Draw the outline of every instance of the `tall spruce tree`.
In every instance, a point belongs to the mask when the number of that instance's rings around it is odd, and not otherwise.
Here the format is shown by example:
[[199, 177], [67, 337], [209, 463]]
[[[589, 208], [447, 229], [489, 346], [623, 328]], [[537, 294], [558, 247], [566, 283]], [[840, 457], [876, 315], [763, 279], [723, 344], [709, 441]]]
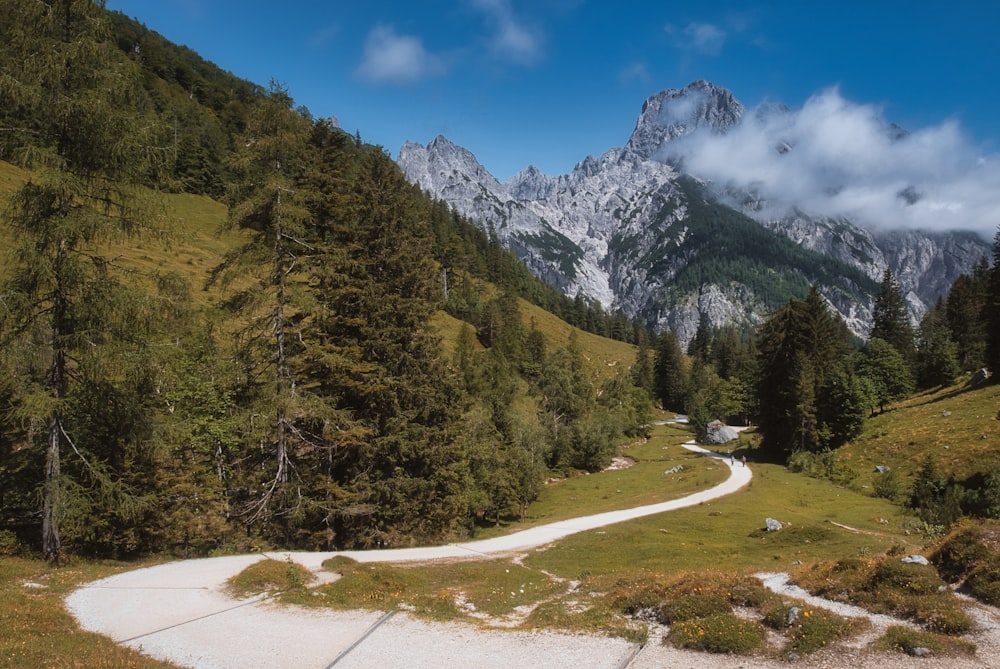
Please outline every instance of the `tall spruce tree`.
[[[83, 406], [86, 394], [100, 388], [106, 399], [120, 395], [125, 374], [124, 360], [136, 360], [143, 350], [142, 301], [130, 292], [105, 244], [145, 229], [151, 220], [139, 189], [167, 155], [159, 147], [158, 124], [149, 118], [135, 68], [120, 57], [109, 37], [103, 2], [91, 0], [52, 0], [48, 2], [3, 1], [0, 6], [4, 18], [3, 63], [0, 108], [19, 111], [21, 125], [3, 132], [5, 153], [31, 170], [29, 178], [10, 198], [5, 213], [20, 243], [9, 262], [4, 317], [4, 352], [31, 352], [16, 363], [23, 395], [21, 419], [33, 425], [45, 441], [44, 473], [42, 477], [42, 554], [48, 560], [58, 560], [63, 550], [59, 527], [67, 512], [67, 489], [84, 494], [93, 480], [105, 488], [104, 499], [116, 497], [121, 509], [136, 498], [126, 492], [127, 477], [113, 468], [124, 461], [121, 452], [87, 455], [84, 432], [97, 436], [94, 412], [111, 408], [106, 405]], [[63, 464], [63, 449], [75, 451], [75, 479]], [[114, 440], [115, 450], [136, 437], [119, 433]]]
[[[799, 451], [816, 451], [841, 445], [851, 434], [856, 421], [838, 412], [859, 413], [862, 405], [860, 401], [844, 402], [843, 392], [860, 393], [860, 387], [855, 383], [845, 383], [851, 350], [851, 335], [843, 321], [832, 313], [814, 286], [804, 300], [792, 300], [763, 324], [759, 334], [758, 375], [759, 425], [764, 437], [762, 446], [773, 455], [781, 457]], [[836, 406], [837, 410], [831, 413], [828, 408]]]
[[[267, 452], [271, 464], [254, 463], [245, 469], [247, 495], [237, 510], [250, 526], [278, 521], [287, 530], [289, 515], [302, 510], [302, 487], [295, 482], [299, 475], [293, 457], [293, 445], [312, 441], [313, 436], [298, 419], [303, 407], [295, 365], [300, 340], [291, 336], [308, 310], [309, 295], [302, 288], [313, 256], [317, 254], [306, 189], [300, 185], [308, 164], [308, 141], [312, 133], [309, 120], [293, 109], [293, 101], [283, 88], [273, 83], [268, 94], [251, 110], [244, 133], [229, 164], [234, 176], [227, 198], [229, 206], [228, 226], [248, 232], [247, 241], [229, 253], [212, 277], [235, 290], [227, 305], [239, 319], [237, 351], [243, 367], [240, 388], [244, 405], [250, 407], [245, 432], [249, 454]], [[258, 471], [267, 472], [264, 480], [254, 480]]]
[[677, 336], [671, 330], [666, 330], [658, 337], [654, 361], [654, 389], [656, 397], [664, 409], [679, 411], [685, 411], [684, 403], [688, 374], [683, 352]]
[[873, 309], [873, 327], [870, 337], [881, 339], [889, 343], [903, 358], [910, 365], [914, 364], [915, 354], [914, 332], [909, 317], [907, 304], [903, 297], [899, 284], [891, 269], [886, 268]]
[[986, 316], [984, 320], [988, 325], [988, 335], [986, 347], [986, 364], [993, 375], [1000, 373], [1000, 226], [998, 226], [993, 245], [993, 264], [990, 272], [989, 293], [985, 307]]

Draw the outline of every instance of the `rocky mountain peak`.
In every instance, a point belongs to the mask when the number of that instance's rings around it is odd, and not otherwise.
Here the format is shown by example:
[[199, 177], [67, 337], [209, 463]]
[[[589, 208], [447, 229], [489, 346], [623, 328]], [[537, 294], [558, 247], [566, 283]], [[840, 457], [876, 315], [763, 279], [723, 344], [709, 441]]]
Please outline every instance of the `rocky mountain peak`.
[[534, 165], [530, 165], [508, 179], [503, 185], [512, 198], [523, 200], [533, 200], [544, 199], [551, 194], [555, 181], [543, 173]]
[[722, 134], [740, 122], [745, 111], [744, 107], [729, 90], [714, 85], [704, 80], [696, 80], [682, 89], [667, 89], [650, 97], [644, 102], [634, 130], [625, 148], [645, 159], [659, 159], [662, 147], [670, 141], [702, 128]]

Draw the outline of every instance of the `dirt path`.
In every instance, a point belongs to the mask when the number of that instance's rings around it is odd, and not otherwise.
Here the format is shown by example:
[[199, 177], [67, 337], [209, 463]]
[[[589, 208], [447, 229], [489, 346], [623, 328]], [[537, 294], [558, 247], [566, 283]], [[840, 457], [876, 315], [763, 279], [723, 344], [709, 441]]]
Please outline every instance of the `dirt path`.
[[[321, 575], [323, 561], [335, 555], [345, 555], [362, 562], [398, 562], [497, 556], [543, 546], [574, 533], [697, 504], [735, 492], [751, 481], [752, 469], [689, 442], [684, 447], [718, 459], [730, 467], [730, 478], [713, 488], [672, 501], [548, 524], [498, 538], [426, 548], [329, 553], [281, 552], [174, 562], [121, 574], [89, 584], [67, 597], [67, 605], [83, 629], [99, 633], [151, 656], [198, 669], [377, 667], [381, 669], [464, 667], [507, 669], [514, 667], [549, 667], [646, 669], [673, 667], [713, 669], [775, 669], [787, 667], [786, 662], [761, 658], [730, 657], [678, 650], [652, 639], [643, 647], [615, 638], [536, 632], [487, 630], [460, 623], [428, 623], [401, 613], [317, 610], [273, 606], [264, 598], [234, 600], [223, 590], [228, 579], [260, 559], [290, 559]], [[795, 663], [799, 666], [820, 669], [849, 666], [876, 669], [950, 669], [1000, 666], [1000, 626], [994, 616], [984, 612], [979, 656], [954, 663], [944, 658], [915, 659], [871, 654], [861, 648], [814, 654]]]

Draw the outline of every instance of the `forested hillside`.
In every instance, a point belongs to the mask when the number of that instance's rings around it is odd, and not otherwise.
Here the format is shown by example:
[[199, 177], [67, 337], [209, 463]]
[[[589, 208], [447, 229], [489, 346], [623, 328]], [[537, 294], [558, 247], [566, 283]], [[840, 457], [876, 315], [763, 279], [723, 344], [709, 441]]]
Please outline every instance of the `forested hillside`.
[[[410, 186], [385, 152], [296, 107], [289, 91], [244, 83], [94, 2], [25, 3], [0, 1], [5, 30], [0, 40], [0, 158], [5, 160], [0, 234], [10, 242], [3, 264], [0, 309], [0, 531], [56, 560], [63, 552], [123, 556], [166, 550], [184, 554], [272, 545], [306, 548], [394, 546], [466, 536], [476, 525], [525, 508], [548, 472], [604, 467], [624, 435], [642, 431], [651, 403], [627, 376], [634, 349], [618, 343], [615, 376], [596, 372], [576, 334], [553, 342], [521, 314], [525, 298], [551, 307], [576, 323], [628, 339], [635, 329], [583, 301], [568, 301], [535, 279], [489, 235]], [[447, 348], [435, 326], [443, 309], [463, 321]]]

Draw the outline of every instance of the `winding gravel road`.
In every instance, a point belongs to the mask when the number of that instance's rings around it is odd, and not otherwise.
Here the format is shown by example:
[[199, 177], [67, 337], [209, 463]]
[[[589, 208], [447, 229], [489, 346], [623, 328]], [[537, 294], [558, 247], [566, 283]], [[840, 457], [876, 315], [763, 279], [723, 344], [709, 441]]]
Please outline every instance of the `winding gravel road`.
[[495, 556], [543, 546], [574, 533], [694, 505], [735, 492], [750, 482], [753, 470], [689, 442], [684, 447], [720, 460], [730, 467], [730, 478], [713, 488], [667, 502], [552, 523], [497, 538], [432, 547], [388, 550], [328, 552], [283, 552], [178, 561], [116, 575], [84, 586], [67, 597], [67, 606], [83, 629], [96, 632], [151, 656], [198, 669], [266, 667], [378, 667], [386, 669], [397, 667], [475, 667], [482, 669], [521, 667], [625, 667], [635, 657], [639, 647], [621, 639], [548, 633], [491, 631], [460, 624], [432, 624], [408, 616], [361, 611], [309, 610], [271, 605], [264, 597], [236, 601], [225, 593], [226, 580], [261, 559], [292, 559], [322, 577], [322, 562], [335, 555], [344, 555], [361, 562], [399, 562]]

